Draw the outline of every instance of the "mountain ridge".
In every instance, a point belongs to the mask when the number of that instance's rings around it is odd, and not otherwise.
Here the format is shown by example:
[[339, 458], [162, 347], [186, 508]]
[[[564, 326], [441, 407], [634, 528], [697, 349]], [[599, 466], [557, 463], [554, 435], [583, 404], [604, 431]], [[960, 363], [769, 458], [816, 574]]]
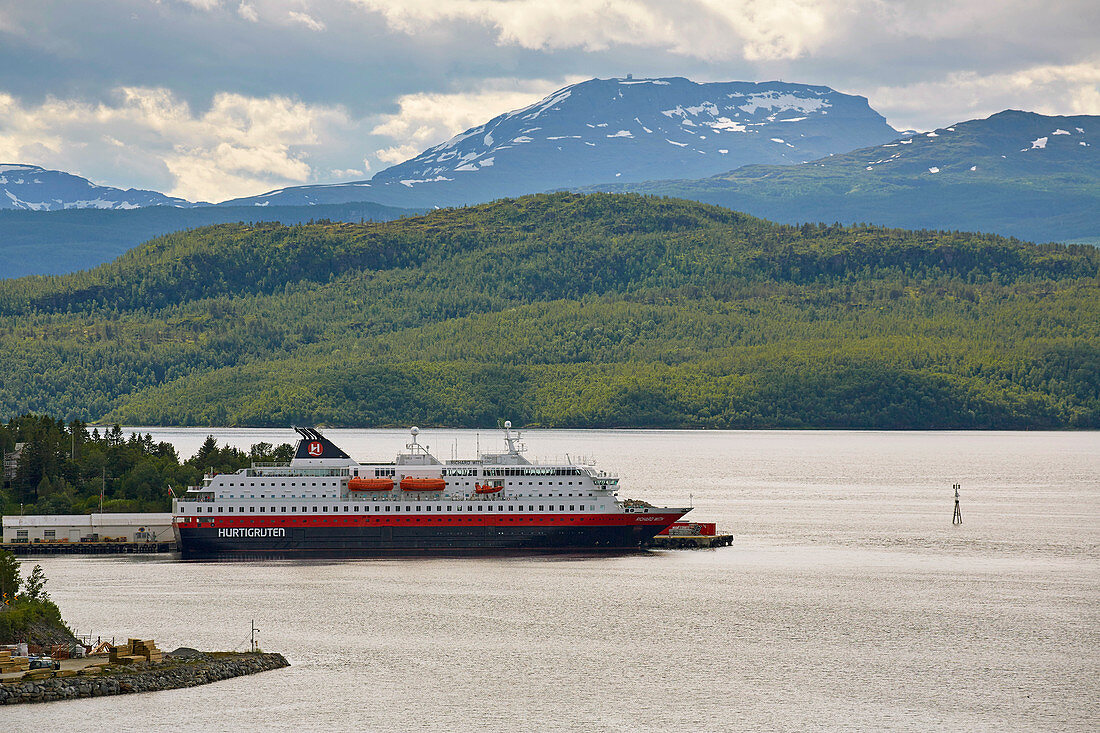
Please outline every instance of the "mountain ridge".
[[64, 171], [47, 169], [34, 165], [15, 163], [0, 164], [0, 210], [54, 211], [72, 209], [132, 209], [151, 206], [189, 207], [198, 205], [181, 198], [171, 197], [156, 191], [132, 188], [128, 189], [97, 185], [85, 178]]
[[865, 144], [893, 139], [897, 134], [863, 97], [839, 92], [828, 87], [784, 82], [696, 82], [680, 77], [641, 79], [628, 78], [591, 79], [559, 89], [536, 103], [498, 115], [375, 175], [371, 179], [340, 184], [295, 186], [223, 203], [235, 205], [302, 204], [350, 200], [361, 196], [383, 204], [422, 207], [463, 205], [599, 181], [603, 176], [625, 180], [649, 180], [655, 169], [693, 175], [716, 173], [745, 163], [807, 160]]
[[1005, 110], [983, 119], [964, 121], [928, 132], [794, 166], [747, 166], [703, 179], [654, 181], [625, 184], [612, 182], [575, 190], [643, 193], [692, 199], [742, 210], [783, 223], [814, 221], [866, 222], [913, 229], [946, 229], [988, 231], [1035, 241], [1076, 241], [1100, 243], [1100, 116], [1049, 116], [1025, 111]]

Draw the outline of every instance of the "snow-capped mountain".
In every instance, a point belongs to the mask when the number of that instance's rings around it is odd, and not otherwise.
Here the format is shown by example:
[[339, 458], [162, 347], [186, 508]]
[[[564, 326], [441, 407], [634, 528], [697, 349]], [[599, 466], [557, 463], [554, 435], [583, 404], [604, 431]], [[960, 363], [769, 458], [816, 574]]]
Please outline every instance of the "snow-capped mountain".
[[99, 186], [82, 177], [56, 170], [48, 170], [38, 166], [19, 164], [0, 164], [0, 209], [15, 209], [41, 211], [94, 208], [99, 209], [130, 209], [148, 206], [164, 205], [173, 206], [193, 206], [190, 202], [149, 190], [129, 189], [125, 190], [111, 187]]
[[1100, 116], [1050, 116], [1008, 109], [984, 119], [971, 120], [799, 165], [753, 165], [698, 180], [670, 180], [625, 184], [612, 181], [578, 190], [636, 192], [680, 197], [715, 203], [783, 222], [825, 221], [866, 222], [911, 228], [979, 230], [1040, 241], [1075, 241], [1100, 243]]
[[563, 88], [535, 104], [495, 117], [376, 175], [368, 181], [321, 186], [292, 187], [226, 203], [266, 205], [325, 203], [364, 200], [407, 206], [459, 205], [502, 197], [609, 181], [628, 182], [667, 178], [699, 178], [753, 163], [797, 163], [895, 139], [899, 134], [861, 97], [841, 93], [827, 87], [777, 82], [732, 82], [698, 83], [683, 78], [627, 79], [594, 79]]

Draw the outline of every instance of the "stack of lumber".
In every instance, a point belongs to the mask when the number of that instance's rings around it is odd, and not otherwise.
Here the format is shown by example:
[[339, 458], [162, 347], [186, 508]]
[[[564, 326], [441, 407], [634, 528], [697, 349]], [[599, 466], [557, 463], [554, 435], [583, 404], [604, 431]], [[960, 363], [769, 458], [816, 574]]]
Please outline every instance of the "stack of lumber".
[[29, 658], [24, 656], [13, 656], [13, 652], [9, 649], [0, 649], [0, 673], [6, 673], [26, 671], [29, 669]]
[[125, 645], [114, 647], [110, 652], [110, 662], [114, 664], [128, 664], [145, 661], [163, 661], [163, 652], [157, 648], [153, 640], [129, 639]]

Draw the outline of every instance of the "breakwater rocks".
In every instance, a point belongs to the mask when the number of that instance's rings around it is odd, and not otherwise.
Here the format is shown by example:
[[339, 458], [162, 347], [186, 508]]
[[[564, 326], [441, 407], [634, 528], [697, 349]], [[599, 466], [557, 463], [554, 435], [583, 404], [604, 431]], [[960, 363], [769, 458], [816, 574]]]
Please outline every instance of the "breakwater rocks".
[[22, 680], [0, 684], [0, 704], [30, 703], [155, 691], [196, 686], [234, 677], [287, 667], [290, 663], [279, 653], [200, 653], [184, 659], [168, 658], [161, 662], [140, 663], [126, 666], [110, 666], [94, 672], [83, 670], [76, 675], [33, 680]]

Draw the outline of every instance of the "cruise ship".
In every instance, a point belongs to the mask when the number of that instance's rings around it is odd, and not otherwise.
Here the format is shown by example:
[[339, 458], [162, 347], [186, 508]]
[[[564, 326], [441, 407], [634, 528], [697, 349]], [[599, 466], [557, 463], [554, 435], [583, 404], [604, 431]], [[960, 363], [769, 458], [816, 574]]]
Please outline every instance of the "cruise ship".
[[440, 461], [420, 444], [415, 426], [405, 450], [390, 462], [358, 463], [315, 428], [294, 428], [300, 436], [292, 461], [282, 464], [256, 463], [235, 473], [205, 476], [202, 484], [173, 499], [173, 526], [183, 559], [277, 556], [349, 556], [544, 551], [596, 551], [638, 549], [688, 512], [689, 508], [663, 508], [618, 499], [618, 478], [583, 462], [549, 464], [527, 461], [521, 436], [504, 423], [504, 451], [480, 454], [476, 459]]

